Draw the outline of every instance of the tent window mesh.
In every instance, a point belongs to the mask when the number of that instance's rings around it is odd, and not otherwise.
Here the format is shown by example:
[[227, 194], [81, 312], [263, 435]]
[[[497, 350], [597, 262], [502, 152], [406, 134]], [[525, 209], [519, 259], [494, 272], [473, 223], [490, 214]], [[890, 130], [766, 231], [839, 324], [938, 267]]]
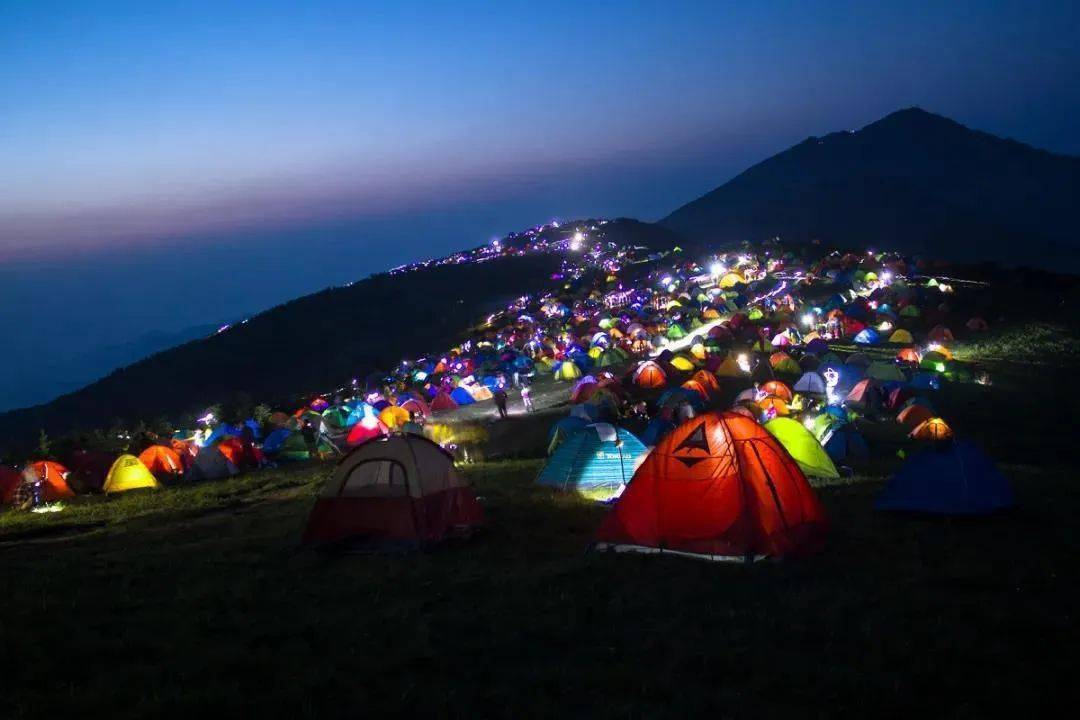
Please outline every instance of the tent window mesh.
[[408, 495], [405, 469], [400, 463], [389, 460], [371, 460], [356, 465], [349, 473], [342, 488], [341, 497], [403, 497]]

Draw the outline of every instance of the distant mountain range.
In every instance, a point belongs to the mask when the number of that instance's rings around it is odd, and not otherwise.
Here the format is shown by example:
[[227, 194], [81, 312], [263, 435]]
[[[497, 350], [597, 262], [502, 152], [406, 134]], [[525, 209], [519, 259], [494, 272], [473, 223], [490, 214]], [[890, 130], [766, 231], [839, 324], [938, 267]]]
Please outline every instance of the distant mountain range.
[[862, 248], [873, 246], [969, 262], [986, 261], [1080, 271], [1080, 158], [1058, 155], [968, 128], [946, 118], [914, 108], [898, 111], [858, 131], [812, 137], [756, 165], [716, 189], [673, 212], [659, 223], [694, 240], [721, 245], [780, 237], [786, 241], [820, 240], [827, 244]]

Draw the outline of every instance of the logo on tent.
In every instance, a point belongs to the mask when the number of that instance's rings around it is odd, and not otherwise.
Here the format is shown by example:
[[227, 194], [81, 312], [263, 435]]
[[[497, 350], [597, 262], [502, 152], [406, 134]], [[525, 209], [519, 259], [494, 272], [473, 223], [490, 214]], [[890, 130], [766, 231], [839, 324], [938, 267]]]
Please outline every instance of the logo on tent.
[[[707, 456], [711, 456], [711, 452], [705, 431], [705, 422], [703, 421], [675, 448], [674, 452], [677, 453], [685, 448], [688, 452], [696, 449], [704, 452]], [[706, 457], [692, 457], [680, 456], [676, 454], [675, 457], [689, 468], [708, 458]]]

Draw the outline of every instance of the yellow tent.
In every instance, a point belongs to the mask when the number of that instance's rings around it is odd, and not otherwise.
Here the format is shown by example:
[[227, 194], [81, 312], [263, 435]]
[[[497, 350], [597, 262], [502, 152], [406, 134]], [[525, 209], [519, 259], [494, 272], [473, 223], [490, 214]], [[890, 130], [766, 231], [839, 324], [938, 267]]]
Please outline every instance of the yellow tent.
[[153, 475], [138, 458], [129, 454], [121, 456], [114, 462], [106, 478], [103, 489], [106, 493], [114, 493], [143, 488], [158, 488], [159, 484]]
[[678, 370], [689, 372], [694, 370], [695, 366], [690, 360], [683, 356], [679, 355], [674, 357], [669, 363]]
[[727, 289], [741, 283], [745, 283], [745, 279], [740, 274], [733, 272], [729, 272], [722, 277], [719, 282], [719, 287], [723, 289]]
[[734, 377], [741, 376], [746, 374], [739, 366], [735, 358], [729, 354], [716, 369], [713, 373], [720, 377]]
[[493, 394], [489, 388], [485, 385], [480, 383], [476, 383], [465, 387], [466, 390], [475, 401], [479, 402], [485, 400], [493, 399]]
[[575, 363], [568, 361], [563, 361], [555, 372], [556, 379], [561, 380], [575, 380], [581, 377], [581, 372]]
[[893, 343], [906, 344], [910, 344], [914, 342], [913, 337], [909, 331], [901, 328], [894, 331], [889, 337], [888, 342]]
[[383, 409], [379, 414], [379, 420], [391, 430], [396, 429], [410, 420], [410, 412], [400, 406], [390, 405]]

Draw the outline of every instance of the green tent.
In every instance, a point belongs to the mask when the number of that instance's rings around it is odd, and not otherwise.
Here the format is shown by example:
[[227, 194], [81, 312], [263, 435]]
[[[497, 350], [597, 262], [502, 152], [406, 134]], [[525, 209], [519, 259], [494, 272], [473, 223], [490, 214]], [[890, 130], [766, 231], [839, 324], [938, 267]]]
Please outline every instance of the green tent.
[[825, 450], [810, 431], [797, 421], [786, 417], [777, 417], [765, 423], [764, 427], [781, 443], [807, 476], [822, 478], [838, 478], [839, 474]]
[[905, 381], [906, 379], [901, 369], [897, 363], [889, 361], [878, 360], [871, 363], [867, 368], [866, 375], [871, 378], [883, 381]]

